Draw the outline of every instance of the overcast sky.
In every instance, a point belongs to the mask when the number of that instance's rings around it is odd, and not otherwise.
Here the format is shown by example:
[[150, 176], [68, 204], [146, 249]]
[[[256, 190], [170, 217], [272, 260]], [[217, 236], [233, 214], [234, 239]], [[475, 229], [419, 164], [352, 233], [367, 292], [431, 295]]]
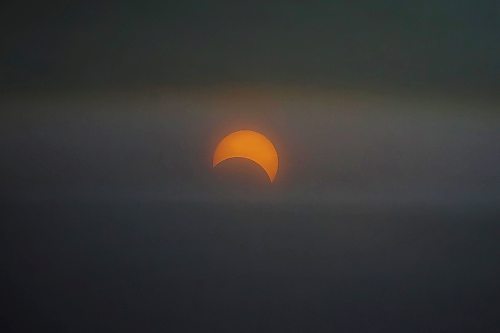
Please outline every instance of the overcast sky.
[[[0, 332], [6, 332], [424, 332], [499, 332], [500, 294], [500, 153], [500, 1], [445, 1], [164, 1], [151, 2], [109, 1], [19, 1], [0, 4], [0, 203], [0, 263]], [[275, 183], [270, 184], [265, 173], [249, 161], [235, 159], [212, 168], [212, 154], [219, 139], [240, 128], [261, 131], [275, 144], [281, 161]]]
[[27, 86], [38, 89], [70, 87], [88, 88], [157, 85], [211, 85], [223, 83], [250, 83], [363, 87], [373, 88], [380, 87], [451, 91], [495, 95], [499, 88], [500, 64], [500, 4], [494, 0], [470, 1], [382, 1], [267, 1], [263, 2], [225, 1], [157, 1], [134, 3], [130, 1], [108, 2], [33, 2], [28, 5], [19, 2], [3, 3], [0, 10], [3, 27], [1, 33], [3, 51], [0, 55], [0, 84], [4, 90]]

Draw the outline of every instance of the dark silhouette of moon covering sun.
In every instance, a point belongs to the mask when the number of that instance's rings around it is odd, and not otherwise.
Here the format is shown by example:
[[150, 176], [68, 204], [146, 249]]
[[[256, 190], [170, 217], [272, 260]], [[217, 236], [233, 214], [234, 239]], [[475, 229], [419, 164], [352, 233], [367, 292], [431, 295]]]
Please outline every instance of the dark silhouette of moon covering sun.
[[266, 173], [269, 178], [270, 182], [274, 182], [278, 169], [279, 162], [277, 152], [272, 142], [262, 134], [251, 130], [239, 130], [228, 135], [219, 142], [215, 150], [213, 157], [213, 167], [215, 167], [225, 160], [233, 158], [241, 158], [250, 160], [258, 164]]

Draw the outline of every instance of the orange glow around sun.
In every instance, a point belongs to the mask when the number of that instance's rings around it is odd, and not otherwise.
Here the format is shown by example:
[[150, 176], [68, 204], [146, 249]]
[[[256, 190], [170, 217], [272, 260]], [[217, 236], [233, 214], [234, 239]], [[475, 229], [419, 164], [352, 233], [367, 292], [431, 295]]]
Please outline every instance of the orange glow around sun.
[[273, 182], [276, 176], [278, 169], [278, 154], [272, 142], [263, 135], [257, 132], [249, 130], [241, 130], [232, 133], [223, 138], [218, 144], [213, 156], [213, 167], [217, 166], [221, 162], [230, 158], [245, 158], [253, 161], [262, 167], [267, 174], [271, 182]]

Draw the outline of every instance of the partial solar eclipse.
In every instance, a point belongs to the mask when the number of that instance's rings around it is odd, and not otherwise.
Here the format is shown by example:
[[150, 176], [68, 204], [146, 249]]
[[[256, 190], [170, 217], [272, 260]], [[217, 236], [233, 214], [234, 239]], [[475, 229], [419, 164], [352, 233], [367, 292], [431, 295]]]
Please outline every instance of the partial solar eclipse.
[[271, 182], [273, 182], [276, 176], [278, 169], [278, 154], [272, 142], [260, 133], [249, 130], [242, 130], [231, 133], [222, 139], [217, 146], [213, 156], [213, 167], [216, 167], [220, 163], [231, 158], [242, 158], [250, 160], [258, 164], [267, 174]]

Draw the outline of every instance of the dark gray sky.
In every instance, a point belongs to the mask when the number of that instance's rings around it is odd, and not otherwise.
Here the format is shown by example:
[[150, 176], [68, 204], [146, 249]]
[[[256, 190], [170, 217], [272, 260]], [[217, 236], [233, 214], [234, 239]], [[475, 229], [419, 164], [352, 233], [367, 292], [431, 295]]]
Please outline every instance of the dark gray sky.
[[2, 51], [0, 55], [0, 83], [3, 90], [26, 86], [37, 88], [84, 87], [88, 88], [157, 85], [208, 85], [237, 82], [251, 83], [362, 87], [407, 87], [414, 89], [452, 91], [494, 95], [499, 88], [500, 64], [500, 6], [496, 0], [466, 1], [382, 1], [266, 1], [260, 2], [226, 1], [78, 2], [61, 2], [3, 3], [0, 12], [2, 23]]
[[[499, 332], [500, 294], [500, 175], [500, 103], [498, 99], [500, 66], [500, 6], [498, 1], [351, 1], [235, 1], [79, 2], [3, 2], [0, 6], [1, 37], [0, 68], [0, 332], [430, 332]], [[243, 160], [226, 161], [214, 170], [211, 164], [213, 149], [223, 136], [240, 129], [258, 130], [271, 139], [278, 150], [281, 165], [273, 185], [258, 167]]]

